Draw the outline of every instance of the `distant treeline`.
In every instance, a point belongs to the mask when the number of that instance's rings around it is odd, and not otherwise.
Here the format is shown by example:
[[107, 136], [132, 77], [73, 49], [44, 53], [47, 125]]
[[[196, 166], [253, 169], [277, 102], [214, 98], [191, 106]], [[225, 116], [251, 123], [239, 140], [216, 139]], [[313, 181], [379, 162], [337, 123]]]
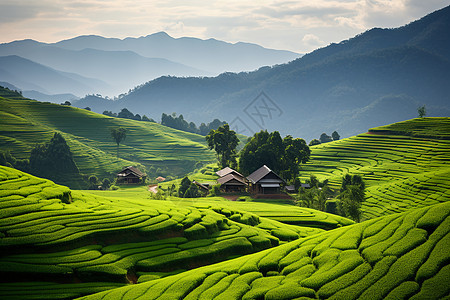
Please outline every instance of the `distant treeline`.
[[[227, 123], [224, 121], [220, 121], [219, 119], [215, 119], [211, 122], [206, 124], [202, 122], [199, 127], [193, 122], [189, 122], [185, 120], [183, 115], [181, 113], [178, 117], [175, 112], [170, 115], [163, 113], [161, 117], [161, 125], [188, 132], [199, 134], [205, 136], [212, 130], [215, 130]], [[135, 120], [142, 121], [152, 122], [156, 123], [155, 120], [144, 115], [142, 117], [138, 114], [134, 114], [124, 107], [119, 113], [114, 113], [111, 111], [104, 111], [103, 114], [108, 116]]]

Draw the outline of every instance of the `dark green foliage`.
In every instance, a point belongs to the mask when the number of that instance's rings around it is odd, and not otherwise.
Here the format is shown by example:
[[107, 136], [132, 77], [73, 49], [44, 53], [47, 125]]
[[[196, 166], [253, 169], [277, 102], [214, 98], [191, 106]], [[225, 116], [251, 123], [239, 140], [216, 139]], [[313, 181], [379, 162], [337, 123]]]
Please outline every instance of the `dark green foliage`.
[[332, 137], [333, 141], [336, 141], [340, 139], [340, 136], [337, 131], [335, 131], [332, 133]]
[[299, 138], [293, 138], [289, 135], [282, 139], [278, 131], [270, 133], [265, 130], [255, 134], [249, 142], [244, 147], [240, 152], [239, 167], [242, 174], [247, 175], [264, 165], [266, 165], [272, 170], [288, 180], [294, 180], [298, 173], [300, 164], [309, 160], [310, 150], [305, 141]]
[[191, 181], [186, 175], [182, 180], [178, 190], [178, 196], [183, 198], [186, 192], [190, 187], [192, 182]]
[[425, 105], [418, 107], [417, 110], [419, 118], [422, 118], [426, 116], [426, 109]]
[[223, 124], [225, 125], [221, 126], [216, 130], [211, 130], [207, 136], [205, 137], [208, 144], [209, 149], [215, 150], [219, 164], [219, 166], [223, 168], [228, 166], [231, 167], [235, 167], [236, 163], [236, 148], [239, 142], [235, 131], [231, 130], [230, 129], [228, 124]]
[[189, 187], [185, 192], [183, 196], [185, 198], [196, 198], [201, 196], [199, 189], [199, 188], [195, 183], [191, 183], [189, 186]]
[[321, 144], [320, 140], [316, 139], [312, 139], [309, 144], [309, 146], [319, 145]]
[[125, 128], [117, 127], [119, 128], [114, 128], [110, 129], [111, 137], [113, 138], [117, 145], [117, 157], [119, 157], [119, 144], [123, 141], [125, 140], [127, 131]]
[[172, 128], [185, 131], [199, 134], [205, 136], [212, 130], [217, 130], [221, 126], [225, 125], [226, 122], [215, 119], [211, 122], [207, 124], [203, 123], [197, 128], [196, 124], [193, 122], [187, 122], [181, 113], [177, 118], [176, 113], [171, 114], [173, 115], [168, 115], [163, 113], [161, 117], [161, 124]]
[[365, 198], [365, 183], [360, 175], [352, 175], [347, 174], [343, 177], [342, 181], [339, 198], [340, 199], [338, 209], [341, 214], [347, 217], [349, 217], [359, 223], [361, 216], [361, 205]]
[[57, 182], [60, 182], [61, 177], [74, 176], [79, 176], [79, 171], [73, 159], [71, 151], [64, 138], [60, 133], [55, 133], [49, 143], [36, 145], [31, 152], [30, 157], [30, 172], [35, 175], [47, 178]]
[[327, 135], [326, 133], [322, 133], [319, 139], [322, 144], [327, 143], [333, 141], [332, 137]]

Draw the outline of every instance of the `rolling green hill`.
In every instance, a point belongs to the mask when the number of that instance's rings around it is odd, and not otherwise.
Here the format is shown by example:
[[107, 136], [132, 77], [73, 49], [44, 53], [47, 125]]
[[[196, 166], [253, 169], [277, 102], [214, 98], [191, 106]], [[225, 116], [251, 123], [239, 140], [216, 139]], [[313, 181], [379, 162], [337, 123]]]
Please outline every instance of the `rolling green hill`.
[[363, 217], [366, 219], [402, 211], [412, 208], [426, 206], [450, 200], [450, 190], [448, 189], [450, 181], [450, 118], [420, 118], [397, 123], [372, 129], [367, 133], [341, 140], [312, 147], [311, 160], [302, 167], [301, 176], [303, 181], [312, 173], [321, 180], [328, 179], [333, 187], [338, 188], [345, 173], [362, 175], [366, 183], [366, 201], [362, 203]]
[[[154, 171], [160, 168], [165, 175], [180, 176], [193, 170], [198, 163], [202, 164], [214, 159], [213, 152], [208, 150], [204, 141], [204, 137], [176, 130], [154, 123], [108, 117], [82, 109], [25, 99], [7, 90], [1, 91], [6, 98], [0, 97], [0, 149], [9, 150], [16, 158], [29, 158], [30, 151], [37, 143], [48, 142], [56, 131], [61, 132], [69, 145], [73, 154], [75, 163], [83, 174], [98, 176], [100, 179], [115, 173], [125, 166], [140, 164]], [[110, 128], [122, 127], [128, 130], [126, 139], [120, 146], [119, 159], [116, 158], [116, 145], [110, 135]], [[77, 183], [70, 178], [66, 178], [57, 183], [65, 184], [72, 187], [77, 187]], [[150, 177], [156, 177], [155, 174], [149, 174]]]
[[294, 241], [278, 247], [247, 256], [141, 284], [114, 289], [82, 298], [84, 299], [244, 299], [416, 299], [448, 299], [450, 292], [448, 281], [450, 277], [449, 258], [450, 234], [450, 203], [443, 203], [432, 206], [379, 218]]
[[[300, 238], [314, 235], [325, 231], [319, 228], [288, 225], [228, 206], [220, 205], [224, 202], [211, 203], [177, 203], [170, 201], [136, 198], [104, 197], [70, 189], [10, 168], [0, 166], [0, 268], [2, 276], [8, 283], [0, 284], [0, 298], [48, 298], [49, 289], [55, 294], [51, 298], [71, 298], [127, 284], [151, 280], [198, 267], [274, 247]], [[312, 222], [342, 226], [353, 222], [340, 217], [324, 219], [325, 214], [306, 209], [303, 215]]]

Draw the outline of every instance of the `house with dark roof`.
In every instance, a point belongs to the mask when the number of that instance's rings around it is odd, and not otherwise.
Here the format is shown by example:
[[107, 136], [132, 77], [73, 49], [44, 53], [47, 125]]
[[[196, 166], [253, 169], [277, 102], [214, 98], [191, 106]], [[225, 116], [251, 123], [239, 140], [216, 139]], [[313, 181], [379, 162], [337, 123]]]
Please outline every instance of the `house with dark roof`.
[[216, 173], [219, 177], [223, 177], [229, 174], [233, 174], [241, 178], [245, 178], [244, 176], [235, 170], [231, 168], [227, 167], [225, 167], [225, 168], [216, 172]]
[[244, 192], [247, 186], [247, 182], [246, 182], [244, 177], [239, 176], [233, 173], [230, 173], [218, 179], [217, 178], [217, 183], [221, 185], [221, 189], [225, 192]]
[[286, 185], [286, 182], [278, 175], [265, 165], [255, 171], [247, 177], [248, 181], [251, 183], [249, 188], [250, 192], [258, 194], [279, 194], [282, 190], [282, 186]]
[[140, 183], [144, 181], [147, 175], [136, 168], [131, 166], [124, 168], [122, 171], [117, 174], [117, 183], [120, 184], [124, 184], [122, 183], [129, 184], [136, 184]]

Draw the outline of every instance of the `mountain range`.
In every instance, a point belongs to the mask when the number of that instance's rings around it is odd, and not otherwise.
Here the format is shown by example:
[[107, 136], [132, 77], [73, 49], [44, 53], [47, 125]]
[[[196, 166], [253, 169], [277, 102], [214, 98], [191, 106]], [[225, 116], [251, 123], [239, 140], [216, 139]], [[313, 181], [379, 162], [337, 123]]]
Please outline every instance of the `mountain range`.
[[[17, 86], [24, 90], [35, 90], [42, 93], [61, 93], [61, 88], [67, 93], [71, 93], [81, 96], [88, 94], [98, 94], [115, 95], [125, 92], [134, 87], [163, 75], [180, 76], [214, 76], [224, 71], [233, 71], [254, 70], [264, 65], [271, 65], [288, 62], [300, 56], [299, 54], [287, 51], [267, 49], [254, 44], [242, 43], [232, 44], [212, 39], [204, 40], [193, 38], [173, 38], [163, 32], [144, 37], [120, 39], [106, 38], [99, 36], [82, 36], [71, 39], [49, 44], [31, 40], [14, 41], [10, 43], [0, 44], [0, 54], [3, 64], [18, 64], [16, 55], [29, 61], [26, 67], [25, 60], [21, 61], [21, 78], [17, 78], [15, 71], [2, 65], [0, 80], [8, 82]], [[32, 70], [36, 68], [36, 63], [57, 71], [62, 70], [78, 75], [77, 79], [85, 85], [74, 84], [70, 89], [64, 85], [51, 87], [51, 81], [56, 79], [45, 74], [37, 76], [33, 71], [28, 71], [27, 67]], [[23, 76], [39, 81], [47, 81], [48, 85], [31, 84], [33, 80], [24, 81]], [[64, 80], [65, 73], [59, 80]]]
[[250, 135], [262, 129], [278, 130], [283, 134], [289, 134], [307, 139], [318, 138], [323, 131], [329, 134], [336, 130], [344, 137], [352, 136], [369, 128], [417, 117], [417, 107], [426, 105], [427, 116], [448, 116], [450, 112], [449, 98], [450, 86], [450, 6], [402, 27], [393, 29], [374, 28], [348, 40], [319, 49], [286, 64], [264, 67], [252, 72], [224, 73], [216, 77], [179, 78], [166, 76], [155, 79], [131, 91], [115, 102], [95, 97], [82, 98], [76, 105], [80, 107], [88, 106], [97, 111], [110, 110], [117, 111], [125, 107], [132, 111], [137, 111], [155, 119], [159, 118], [163, 112], [168, 113], [175, 112], [183, 114], [186, 119], [196, 122], [203, 122], [216, 118], [227, 121], [240, 133]]

